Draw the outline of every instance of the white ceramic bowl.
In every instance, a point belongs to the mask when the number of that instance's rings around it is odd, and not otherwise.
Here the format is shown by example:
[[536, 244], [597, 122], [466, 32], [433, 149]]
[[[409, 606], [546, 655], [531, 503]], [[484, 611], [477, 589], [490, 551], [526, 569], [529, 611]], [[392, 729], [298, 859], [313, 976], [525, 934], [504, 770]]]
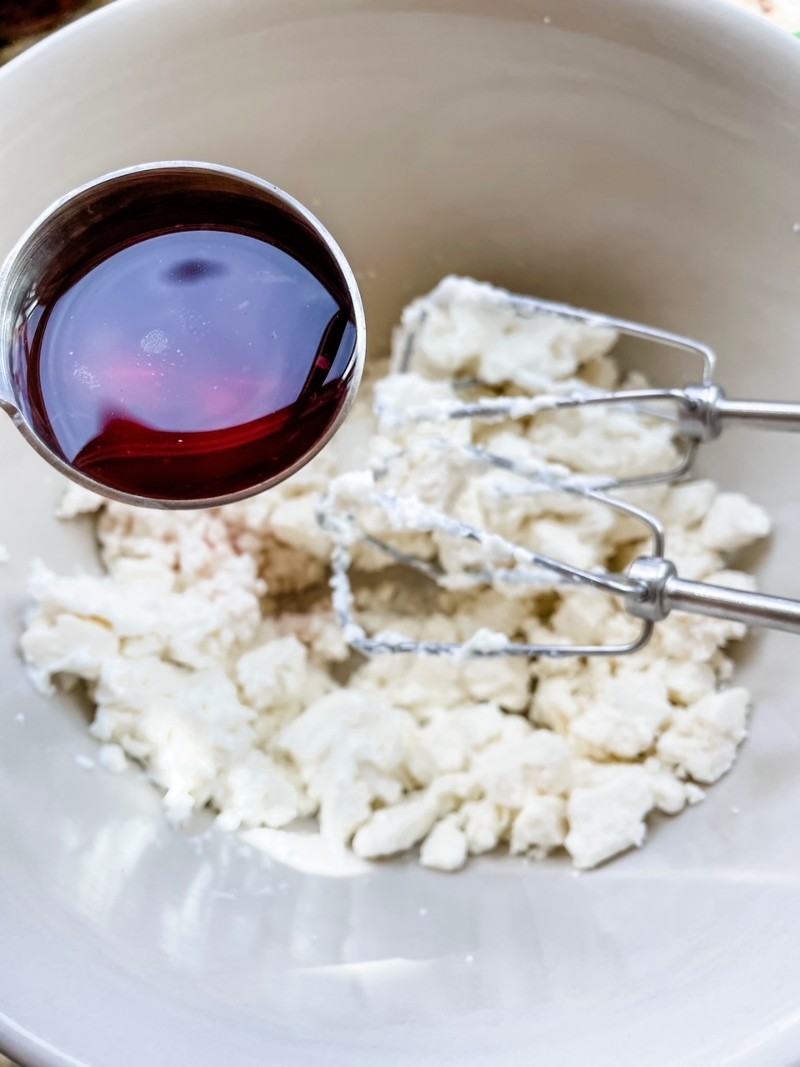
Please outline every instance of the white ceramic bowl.
[[[752, 644], [743, 670], [758, 702], [751, 735], [734, 772], [697, 809], [655, 826], [649, 847], [579, 879], [558, 860], [539, 865], [488, 859], [451, 878], [398, 861], [357, 877], [331, 879], [251, 862], [222, 834], [201, 850], [163, 823], [158, 798], [144, 780], [84, 773], [74, 755], [93, 752], [78, 704], [35, 697], [14, 652], [29, 560], [38, 555], [59, 569], [96, 565], [88, 528], [62, 526], [51, 515], [60, 483], [6, 421], [0, 425], [0, 539], [12, 552], [0, 578], [0, 1046], [25, 1064], [40, 1067], [347, 1067], [374, 1066], [553, 1067], [785, 1067], [800, 1062], [800, 867], [796, 831], [800, 803], [797, 638], [771, 636]], [[800, 234], [800, 44], [713, 0], [120, 0], [41, 45], [0, 73], [0, 252], [55, 197], [104, 171], [156, 158], [205, 158], [259, 173], [310, 205], [334, 233], [361, 277], [373, 344], [381, 345], [401, 304], [451, 270], [691, 333], [719, 347], [722, 383], [738, 393], [800, 397]], [[704, 466], [768, 505], [778, 519], [774, 542], [758, 563], [764, 586], [798, 596], [799, 441], [732, 434], [705, 454]]]

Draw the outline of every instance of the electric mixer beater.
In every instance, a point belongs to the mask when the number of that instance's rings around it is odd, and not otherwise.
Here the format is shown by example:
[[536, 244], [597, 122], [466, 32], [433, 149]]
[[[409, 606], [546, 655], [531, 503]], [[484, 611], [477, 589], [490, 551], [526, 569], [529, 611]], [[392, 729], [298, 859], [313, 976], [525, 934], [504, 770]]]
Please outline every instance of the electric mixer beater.
[[[800, 430], [800, 405], [729, 399], [714, 379], [716, 359], [711, 349], [689, 338], [628, 321], [476, 285], [477, 299], [499, 311], [530, 319], [553, 316], [594, 329], [688, 352], [702, 363], [697, 383], [680, 388], [623, 388], [608, 391], [573, 382], [540, 395], [495, 395], [487, 383], [470, 376], [453, 382], [456, 396], [397, 407], [377, 402], [379, 417], [426, 430], [425, 439], [376, 464], [367, 477], [344, 476], [331, 490], [320, 507], [320, 519], [335, 541], [332, 584], [336, 613], [351, 645], [366, 654], [396, 652], [487, 657], [624, 655], [645, 647], [658, 624], [675, 610], [800, 633], [800, 602], [682, 578], [668, 556], [664, 523], [646, 509], [614, 492], [678, 482], [688, 475], [700, 444], [716, 439], [728, 425], [737, 424], [765, 429]], [[638, 633], [623, 643], [569, 645], [508, 640], [501, 634], [487, 634], [464, 643], [415, 640], [393, 632], [369, 636], [356, 619], [350, 575], [353, 547], [363, 540], [395, 562], [418, 572], [444, 589], [475, 587], [553, 589], [584, 585], [620, 598], [629, 615], [642, 621]], [[392, 467], [416, 449], [428, 454], [431, 462], [500, 470], [517, 480], [507, 495], [564, 493], [604, 506], [643, 525], [650, 545], [646, 553], [637, 554], [623, 572], [579, 567], [459, 519], [405, 491], [399, 495], [390, 488]], [[576, 474], [549, 464], [500, 455], [480, 445], [437, 435], [436, 429], [465, 420], [480, 424], [529, 423], [542, 415], [590, 408], [628, 410], [667, 426], [677, 454], [669, 468], [628, 475], [612, 472]], [[479, 548], [478, 562], [459, 574], [393, 546], [384, 531], [441, 536], [468, 541]], [[417, 335], [412, 329], [395, 361], [395, 372], [413, 374]], [[380, 533], [370, 532], [369, 510], [381, 512]]]

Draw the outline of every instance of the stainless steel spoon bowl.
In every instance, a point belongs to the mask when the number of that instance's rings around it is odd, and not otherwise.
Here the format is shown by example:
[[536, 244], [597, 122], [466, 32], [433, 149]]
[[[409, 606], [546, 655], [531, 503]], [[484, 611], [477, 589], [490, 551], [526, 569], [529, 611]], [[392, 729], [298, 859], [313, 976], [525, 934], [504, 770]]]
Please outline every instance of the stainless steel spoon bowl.
[[[220, 505], [261, 492], [292, 475], [322, 449], [338, 429], [351, 407], [363, 370], [366, 346], [364, 311], [357, 283], [344, 255], [328, 231], [303, 205], [273, 184], [242, 171], [211, 163], [178, 161], [148, 163], [115, 171], [80, 187], [52, 204], [26, 231], [11, 252], [0, 271], [0, 404], [30, 444], [61, 473], [87, 488], [111, 498], [142, 506], [185, 509]], [[304, 452], [277, 473], [273, 472], [237, 491], [209, 495], [201, 481], [187, 497], [179, 500], [127, 492], [87, 475], [56, 450], [37, 427], [26, 402], [24, 358], [19, 355], [18, 327], [26, 312], [37, 299], [37, 290], [56, 263], [72, 254], [69, 248], [76, 242], [107, 240], [110, 249], [122, 239], [130, 239], [138, 216], [144, 231], [148, 209], [154, 197], [182, 198], [200, 195], [211, 212], [232, 197], [243, 200], [264, 217], [288, 218], [304, 240], [313, 242], [318, 254], [327, 258], [351, 304], [355, 330], [355, 341], [351, 357], [340, 375], [345, 385], [344, 399], [334, 418]], [[274, 235], [267, 231], [262, 234], [268, 242]]]

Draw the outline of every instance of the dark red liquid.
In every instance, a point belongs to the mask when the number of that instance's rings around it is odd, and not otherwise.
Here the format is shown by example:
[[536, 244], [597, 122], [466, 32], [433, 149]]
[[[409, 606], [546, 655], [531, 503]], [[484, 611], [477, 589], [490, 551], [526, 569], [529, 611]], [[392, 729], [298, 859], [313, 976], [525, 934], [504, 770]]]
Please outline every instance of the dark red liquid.
[[352, 369], [356, 337], [353, 309], [324, 244], [317, 248], [306, 230], [302, 259], [261, 234], [215, 221], [213, 225], [178, 225], [121, 240], [109, 251], [97, 252], [87, 242], [73, 264], [60, 262], [60, 276], [43, 283], [18, 326], [14, 373], [26, 416], [49, 447], [77, 470], [115, 490], [152, 499], [199, 500], [245, 491], [287, 471], [315, 448], [341, 409]]

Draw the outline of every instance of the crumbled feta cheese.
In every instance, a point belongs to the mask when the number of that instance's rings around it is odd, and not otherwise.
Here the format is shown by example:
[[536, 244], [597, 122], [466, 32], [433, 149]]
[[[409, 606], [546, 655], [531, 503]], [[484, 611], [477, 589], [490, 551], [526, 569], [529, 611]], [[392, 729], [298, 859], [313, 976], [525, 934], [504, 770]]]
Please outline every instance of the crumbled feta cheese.
[[65, 519], [71, 519], [83, 514], [92, 514], [100, 511], [106, 503], [105, 498], [73, 482], [69, 483], [57, 509], [57, 517]]
[[765, 536], [770, 532], [771, 524], [769, 517], [763, 509], [749, 501], [741, 493], [721, 492], [716, 495], [702, 523], [700, 530], [701, 541], [707, 547], [719, 552], [735, 552], [756, 540]]
[[510, 841], [510, 849], [512, 853], [522, 853], [532, 851], [544, 855], [563, 844], [567, 832], [566, 801], [560, 796], [534, 794], [527, 799], [514, 820]]
[[360, 827], [353, 837], [352, 845], [355, 854], [363, 858], [373, 858], [393, 854], [412, 847], [428, 834], [441, 813], [438, 800], [433, 794], [429, 793], [406, 799], [391, 807], [378, 809], [365, 824]]
[[463, 278], [447, 277], [427, 296], [412, 303], [404, 312], [395, 339], [395, 362], [412, 353], [415, 368], [431, 377], [478, 377], [490, 384], [513, 384], [537, 393], [553, 381], [569, 377], [583, 364], [606, 354], [616, 339], [614, 332], [606, 327], [591, 327], [575, 321], [547, 314], [517, 315], [508, 303], [508, 295], [491, 286]]
[[119, 635], [101, 620], [72, 614], [53, 614], [50, 619], [41, 618], [24, 633], [21, 642], [22, 651], [31, 666], [30, 673], [37, 687], [44, 692], [52, 692], [52, 678], [56, 675], [74, 675], [90, 682], [98, 678], [104, 662], [118, 655], [120, 644]]
[[115, 743], [107, 743], [101, 745], [98, 750], [97, 761], [102, 768], [110, 773], [117, 774], [123, 773], [126, 769], [128, 764], [124, 749], [119, 745]]
[[570, 828], [564, 843], [578, 869], [590, 868], [633, 846], [639, 848], [646, 836], [645, 816], [653, 809], [653, 791], [646, 775], [637, 767], [620, 766], [597, 784], [576, 787], [571, 793], [567, 805], [567, 819]]
[[713, 783], [732, 766], [738, 746], [746, 735], [749, 706], [749, 693], [744, 688], [733, 688], [719, 692], [709, 692], [694, 704], [676, 711], [669, 725], [658, 740], [657, 751], [663, 762], [698, 782]]
[[[588, 645], [631, 641], [637, 626], [618, 601], [591, 588], [561, 585], [529, 555], [545, 553], [589, 569], [616, 568], [648, 546], [641, 521], [575, 493], [557, 491], [558, 480], [596, 486], [611, 465], [623, 477], [669, 468], [677, 461], [671, 426], [628, 408], [582, 407], [553, 411], [553, 397], [645, 383], [641, 375], [623, 377], [610, 354], [614, 332], [515, 305], [507, 293], [467, 279], [449, 278], [406, 310], [392, 342], [395, 372], [373, 383], [374, 415], [367, 388], [342, 435], [291, 480], [258, 497], [222, 508], [186, 513], [134, 509], [70, 485], [58, 514], [66, 519], [93, 514], [106, 575], [58, 576], [37, 563], [29, 582], [33, 604], [20, 645], [33, 679], [42, 690], [82, 681], [96, 707], [90, 731], [99, 743], [96, 764], [114, 774], [139, 761], [163, 795], [167, 816], [179, 826], [206, 805], [217, 812], [217, 823], [305, 870], [349, 848], [351, 865], [421, 845], [422, 864], [448, 872], [499, 846], [537, 857], [565, 848], [577, 868], [589, 868], [644, 842], [650, 812], [678, 813], [729, 769], [746, 731], [749, 698], [745, 689], [726, 687], [734, 668], [723, 648], [745, 632], [741, 624], [676, 613], [659, 625], [649, 646], [635, 656], [553, 659], [385, 656], [359, 662], [351, 657], [335, 615], [352, 611], [366, 632], [465, 645], [485, 657], [513, 641]], [[751, 576], [726, 569], [729, 555], [770, 531], [761, 508], [705, 480], [637, 489], [630, 498], [661, 517], [669, 554], [685, 577], [750, 588]], [[475, 376], [489, 384], [505, 412], [484, 420], [446, 418]], [[327, 583], [335, 541], [352, 556], [353, 585], [339, 575], [331, 598]], [[429, 576], [396, 579], [405, 554], [417, 557]], [[295, 822], [317, 818], [319, 833], [297, 832]], [[482, 451], [500, 458], [487, 466]]]
[[420, 860], [423, 866], [431, 867], [445, 871], [454, 871], [460, 869], [466, 862], [468, 855], [468, 837], [458, 824], [459, 820], [451, 814], [438, 822], [423, 842], [420, 852]]

